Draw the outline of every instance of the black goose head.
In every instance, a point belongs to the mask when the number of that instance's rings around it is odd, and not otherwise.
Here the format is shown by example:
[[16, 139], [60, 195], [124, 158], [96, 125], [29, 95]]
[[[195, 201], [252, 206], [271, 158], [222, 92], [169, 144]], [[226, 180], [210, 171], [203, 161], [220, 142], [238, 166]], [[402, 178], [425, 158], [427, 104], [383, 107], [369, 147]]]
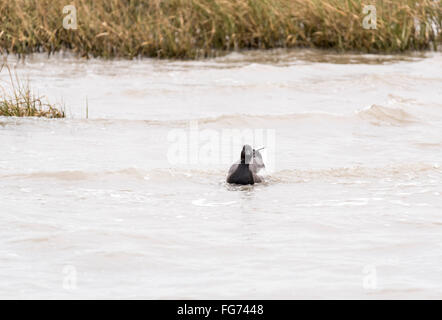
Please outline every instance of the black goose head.
[[241, 152], [241, 164], [250, 164], [252, 161], [253, 150], [251, 146], [249, 145], [244, 145]]

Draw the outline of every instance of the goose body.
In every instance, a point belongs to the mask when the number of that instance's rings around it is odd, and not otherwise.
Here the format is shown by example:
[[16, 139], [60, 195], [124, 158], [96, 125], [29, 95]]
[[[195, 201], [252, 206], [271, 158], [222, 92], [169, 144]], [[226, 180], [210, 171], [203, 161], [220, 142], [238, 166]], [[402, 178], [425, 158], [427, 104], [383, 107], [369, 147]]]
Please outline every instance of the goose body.
[[261, 154], [257, 151], [253, 149], [248, 145], [244, 145], [241, 154], [241, 158], [240, 162], [232, 165], [229, 170], [227, 177], [227, 182], [232, 184], [247, 185], [251, 185], [262, 182], [262, 178], [257, 174], [259, 170], [265, 167], [264, 163], [263, 163]]

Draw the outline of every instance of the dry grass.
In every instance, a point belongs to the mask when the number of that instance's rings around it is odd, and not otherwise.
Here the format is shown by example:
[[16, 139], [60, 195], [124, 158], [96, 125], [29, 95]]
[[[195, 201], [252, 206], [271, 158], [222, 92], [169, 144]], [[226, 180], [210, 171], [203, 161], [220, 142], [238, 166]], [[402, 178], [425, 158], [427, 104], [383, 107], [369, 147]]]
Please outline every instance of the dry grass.
[[0, 98], [0, 116], [23, 117], [36, 117], [59, 118], [65, 118], [65, 110], [52, 105], [45, 101], [43, 97], [36, 96], [31, 91], [28, 83], [24, 84], [18, 77], [16, 73], [13, 74], [9, 66], [5, 64], [3, 64], [0, 69], [0, 73], [5, 67], [9, 73], [10, 83], [12, 94], [7, 94], [5, 88], [1, 87], [2, 95]]
[[[78, 30], [65, 30], [62, 26], [63, 17], [62, 9], [68, 2], [64, 0], [16, 0], [0, 2], [0, 48], [5, 52], [24, 54], [43, 51], [49, 53], [63, 49], [69, 49], [83, 56], [118, 57], [132, 58], [138, 56], [188, 58], [211, 56], [223, 51], [252, 48], [305, 47], [331, 48], [341, 50], [353, 50], [365, 52], [394, 52], [435, 48], [442, 43], [441, 31], [442, 7], [440, 0], [261, 0], [74, 0], [70, 2], [77, 7]], [[364, 4], [375, 4], [377, 8], [377, 30], [366, 30], [362, 28], [362, 9]]]

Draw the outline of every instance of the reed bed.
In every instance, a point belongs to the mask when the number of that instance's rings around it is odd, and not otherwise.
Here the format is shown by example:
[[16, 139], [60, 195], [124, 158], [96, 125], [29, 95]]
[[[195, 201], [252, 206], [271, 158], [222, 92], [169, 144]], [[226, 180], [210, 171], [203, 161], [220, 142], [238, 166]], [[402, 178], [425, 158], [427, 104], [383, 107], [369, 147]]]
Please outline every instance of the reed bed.
[[29, 87], [29, 83], [25, 83], [21, 81], [16, 73], [13, 73], [8, 65], [3, 64], [0, 69], [0, 73], [3, 69], [7, 69], [9, 74], [11, 94], [6, 93], [8, 90], [1, 86], [2, 94], [0, 97], [0, 116], [19, 117], [35, 117], [58, 118], [65, 118], [65, 113], [64, 108], [60, 108], [47, 102], [43, 97], [35, 95]]
[[[442, 42], [442, 5], [440, 0], [260, 0], [74, 0], [69, 2], [76, 7], [78, 27], [75, 31], [63, 29], [63, 6], [70, 4], [65, 0], [18, 0], [12, 1], [0, 0], [0, 47], [2, 52], [24, 54], [35, 52], [52, 53], [61, 50], [71, 50], [82, 56], [115, 57], [131, 58], [141, 56], [167, 58], [196, 58], [216, 55], [233, 50], [305, 47], [326, 48], [366, 52], [400, 52], [408, 50], [436, 49]], [[377, 30], [362, 29], [363, 5], [374, 4], [377, 9]]]

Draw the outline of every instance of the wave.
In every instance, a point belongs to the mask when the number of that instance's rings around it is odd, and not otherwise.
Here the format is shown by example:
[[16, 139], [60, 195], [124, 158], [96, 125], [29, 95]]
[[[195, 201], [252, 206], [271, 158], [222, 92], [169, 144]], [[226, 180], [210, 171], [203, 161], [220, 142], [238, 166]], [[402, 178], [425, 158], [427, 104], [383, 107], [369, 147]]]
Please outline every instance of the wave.
[[[211, 117], [205, 117], [189, 119], [167, 120], [122, 120], [125, 121], [134, 121], [143, 123], [152, 126], [179, 127], [187, 127], [193, 122], [201, 126], [232, 127], [236, 127], [240, 128], [251, 127], [264, 128], [284, 125], [291, 126], [294, 122], [311, 121], [319, 122], [323, 121], [332, 122], [337, 122], [366, 121], [376, 125], [389, 125], [400, 126], [419, 122], [421, 120], [401, 108], [394, 108], [377, 105], [372, 105], [367, 108], [348, 115], [324, 112], [308, 112], [281, 114], [230, 114]], [[121, 121], [119, 120], [112, 120], [100, 119], [99, 121], [103, 121], [109, 123]]]
[[322, 112], [312, 112], [310, 113], [271, 114], [230, 114], [211, 117], [192, 118], [186, 119], [158, 120], [129, 120], [107, 119], [102, 119], [88, 120], [99, 122], [105, 124], [115, 124], [124, 122], [133, 123], [146, 124], [150, 126], [179, 127], [188, 127], [192, 122], [200, 126], [209, 126], [232, 127], [244, 128], [245, 127], [267, 127], [270, 125], [275, 125], [282, 124], [285, 122], [289, 125], [296, 121], [309, 120], [323, 120], [344, 119], [347, 117], [342, 115]]
[[393, 108], [385, 107], [378, 105], [373, 105], [368, 108], [357, 112], [357, 116], [362, 119], [378, 125], [386, 124], [395, 125], [403, 125], [413, 123], [418, 121], [418, 119], [405, 111], [399, 108]]
[[178, 169], [159, 168], [147, 170], [136, 168], [127, 168], [119, 170], [91, 171], [68, 170], [64, 171], [43, 171], [27, 173], [23, 173], [0, 175], [0, 179], [23, 179], [27, 180], [31, 179], [52, 179], [64, 181], [100, 180], [109, 179], [133, 179], [150, 181], [148, 180], [163, 180], [168, 181], [171, 179], [189, 179], [193, 177], [198, 177], [200, 178], [216, 176], [224, 173], [224, 171], [218, 170]]
[[[420, 120], [401, 108], [393, 108], [376, 105], [371, 105], [369, 108], [358, 111], [353, 115], [347, 115], [322, 112], [309, 112], [303, 113], [256, 115], [246, 114], [221, 115], [217, 117], [196, 119], [199, 124], [220, 124], [239, 127], [243, 125], [265, 127], [272, 123], [279, 124], [286, 122], [290, 124], [295, 121], [313, 120], [316, 121], [341, 121], [362, 120], [367, 120], [372, 123], [379, 125], [385, 124], [392, 125], [402, 125], [414, 123]], [[188, 124], [187, 120], [179, 124]]]
[[[185, 181], [203, 183], [218, 183], [224, 180], [227, 174], [227, 170], [215, 169], [208, 170], [198, 169], [157, 168], [148, 170], [136, 168], [125, 168], [127, 169], [116, 170], [87, 172], [85, 171], [58, 171], [36, 172], [21, 174], [9, 174], [0, 176], [1, 180], [10, 179], [52, 179], [66, 181], [98, 180], [103, 181], [107, 179], [114, 179], [127, 181], [128, 179], [143, 180], [147, 182], [161, 182], [168, 183], [171, 181]], [[396, 178], [400, 176], [408, 178], [416, 177], [425, 174], [442, 174], [442, 169], [438, 164], [415, 163], [409, 164], [392, 165], [384, 167], [364, 167], [360, 166], [352, 167], [330, 168], [313, 170], [293, 169], [285, 169], [271, 173], [266, 176], [267, 183], [302, 182], [317, 180], [362, 179], [375, 179]]]
[[416, 177], [427, 174], [442, 174], [442, 168], [436, 164], [414, 163], [416, 164], [409, 164], [391, 165], [384, 167], [362, 167], [362, 166], [338, 168], [333, 168], [314, 170], [302, 170], [298, 169], [292, 170], [284, 170], [274, 173], [270, 179], [271, 181], [280, 182], [291, 182], [295, 181], [302, 182], [307, 182], [313, 180], [322, 180], [335, 181], [341, 179], [383, 179], [403, 177], [408, 178]]
[[[393, 125], [397, 126], [411, 124], [419, 121], [419, 119], [400, 108], [393, 108], [376, 105], [372, 105], [366, 109], [361, 110], [349, 115], [321, 112], [308, 112], [281, 114], [228, 114], [210, 117], [205, 117], [185, 119], [159, 120], [155, 119], [150, 120], [126, 119], [65, 119], [55, 122], [51, 119], [51, 123], [60, 123], [89, 125], [98, 124], [107, 126], [120, 125], [136, 125], [166, 127], [187, 127], [192, 123], [196, 124], [203, 127], [208, 126], [213, 126], [221, 128], [260, 128], [284, 126], [284, 125], [291, 126], [296, 122], [308, 121], [319, 122], [323, 121], [332, 122], [336, 122], [367, 121], [376, 125]], [[4, 118], [0, 118], [0, 125], [5, 126], [9, 124], [15, 125], [26, 124], [37, 124], [41, 125], [44, 119], [16, 118], [10, 119]]]

